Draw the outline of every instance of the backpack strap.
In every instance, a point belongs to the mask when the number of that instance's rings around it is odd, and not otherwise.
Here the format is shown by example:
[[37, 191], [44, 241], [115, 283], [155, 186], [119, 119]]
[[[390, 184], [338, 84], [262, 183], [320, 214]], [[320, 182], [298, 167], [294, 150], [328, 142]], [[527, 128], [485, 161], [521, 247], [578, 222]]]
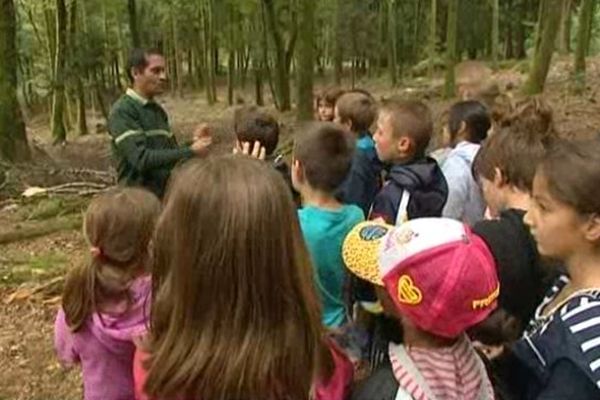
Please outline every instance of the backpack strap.
[[395, 226], [399, 226], [408, 221], [409, 220], [408, 215], [408, 206], [410, 199], [411, 195], [407, 190], [403, 190], [399, 205], [395, 223]]

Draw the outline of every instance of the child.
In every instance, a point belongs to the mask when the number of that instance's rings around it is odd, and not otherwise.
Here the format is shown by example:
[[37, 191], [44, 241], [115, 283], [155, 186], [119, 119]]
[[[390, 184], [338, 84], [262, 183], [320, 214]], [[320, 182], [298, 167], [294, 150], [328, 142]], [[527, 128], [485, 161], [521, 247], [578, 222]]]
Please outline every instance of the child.
[[343, 89], [335, 88], [330, 88], [321, 95], [317, 97], [316, 102], [317, 116], [317, 120], [321, 122], [332, 122], [335, 116], [334, 111], [337, 101], [344, 93]]
[[386, 101], [380, 109], [374, 140], [378, 158], [392, 165], [385, 185], [375, 197], [369, 219], [382, 218], [386, 223], [397, 224], [409, 219], [424, 217], [438, 217], [442, 215], [442, 211], [448, 196], [448, 187], [443, 174], [435, 160], [424, 155], [432, 135], [433, 127], [431, 112], [424, 103], [416, 101]]
[[160, 203], [154, 195], [142, 189], [128, 188], [119, 188], [98, 197], [92, 201], [86, 213], [84, 223], [84, 233], [90, 246], [91, 260], [68, 274], [65, 285], [62, 304], [55, 321], [55, 348], [60, 361], [67, 366], [81, 363], [84, 386], [84, 399], [89, 400], [118, 400], [133, 399], [134, 387], [132, 369], [136, 338], [145, 333], [150, 295], [150, 277], [145, 273], [149, 259], [148, 248], [155, 222], [160, 210]]
[[440, 218], [422, 218], [408, 221], [398, 228], [377, 222], [366, 222], [354, 227], [343, 243], [343, 258], [351, 272], [377, 286], [378, 296], [386, 314], [395, 319], [398, 332], [402, 332], [402, 343], [389, 343], [386, 360], [353, 394], [352, 400], [437, 399], [493, 399], [493, 391], [483, 363], [478, 357], [465, 332], [471, 326], [486, 318], [495, 307], [500, 287], [492, 257], [482, 240], [472, 233], [467, 226], [455, 220]]
[[351, 165], [354, 147], [344, 131], [338, 125], [330, 123], [319, 123], [311, 126], [307, 131], [302, 133], [295, 144], [292, 171], [292, 179], [294, 186], [303, 197], [303, 206], [298, 213], [301, 228], [315, 267], [315, 275], [323, 309], [322, 321], [326, 327], [338, 327], [346, 322], [346, 313], [343, 289], [345, 279], [344, 266], [341, 257], [341, 244], [350, 229], [364, 219], [362, 210], [354, 205], [343, 205], [334, 196], [335, 191], [345, 178]]
[[319, 303], [314, 289], [310, 258], [304, 245], [291, 197], [284, 183], [273, 169], [258, 161], [242, 156], [226, 156], [188, 162], [176, 175], [167, 195], [164, 212], [156, 229], [153, 277], [153, 296], [150, 332], [142, 350], [137, 351], [134, 366], [137, 398], [142, 399], [306, 399], [343, 399], [352, 379], [352, 366], [323, 335]]
[[600, 266], [600, 141], [589, 140], [580, 142], [562, 142], [549, 152], [537, 169], [533, 185], [533, 202], [525, 217], [525, 223], [530, 227], [542, 255], [565, 262], [567, 274], [560, 277], [539, 306], [523, 338], [514, 346], [513, 353], [522, 368], [514, 368], [515, 378], [512, 383], [521, 390], [518, 399], [600, 399], [600, 361]]
[[479, 148], [482, 141], [486, 139], [491, 123], [489, 115], [484, 105], [477, 101], [470, 100], [456, 103], [450, 109], [447, 129], [448, 141], [452, 149], [441, 166], [448, 185], [448, 199], [442, 213], [443, 216], [465, 222], [471, 225], [483, 218], [485, 207], [480, 188], [471, 173], [473, 160]]
[[541, 300], [549, 279], [549, 272], [537, 251], [535, 242], [523, 220], [531, 200], [530, 194], [535, 170], [546, 152], [550, 142], [537, 135], [517, 130], [505, 129], [490, 136], [482, 146], [473, 163], [474, 177], [480, 182], [490, 214], [494, 219], [480, 222], [474, 225], [474, 231], [484, 239], [490, 248], [499, 268], [498, 272], [503, 289], [500, 295], [500, 307], [518, 319], [521, 332], [532, 316], [536, 306]]
[[552, 137], [556, 134], [554, 126], [553, 115], [553, 109], [541, 95], [536, 96], [528, 96], [511, 103], [507, 106], [507, 110], [501, 112], [499, 111], [495, 117], [500, 128], [511, 128], [538, 135], [541, 137], [546, 136]]
[[455, 68], [455, 74], [457, 94], [461, 100], [479, 100], [489, 108], [493, 108], [496, 99], [500, 93], [498, 86], [492, 76], [492, 70], [480, 61], [469, 60], [457, 64]]
[[373, 139], [369, 130], [374, 121], [377, 111], [376, 103], [373, 97], [361, 91], [354, 91], [345, 94], [339, 98], [335, 108], [335, 122], [341, 124], [347, 128], [356, 142], [356, 149], [352, 163], [351, 169], [336, 195], [343, 203], [357, 205], [362, 209], [365, 216], [369, 213], [372, 203], [381, 186], [381, 176], [383, 165], [377, 156]]
[[[270, 164], [279, 172], [287, 183], [291, 190], [296, 204], [300, 204], [299, 194], [293, 189], [291, 181], [291, 174], [289, 166], [285, 162], [283, 155], [277, 153], [276, 151], [279, 140], [280, 127], [276, 119], [267, 113], [255, 107], [241, 107], [236, 110], [234, 114], [234, 130], [236, 137], [236, 149], [240, 152], [245, 152], [241, 148], [245, 145], [249, 147], [259, 142], [261, 151], [264, 152], [264, 156], [259, 153], [256, 158], [263, 159]], [[253, 150], [248, 149], [247, 153]]]

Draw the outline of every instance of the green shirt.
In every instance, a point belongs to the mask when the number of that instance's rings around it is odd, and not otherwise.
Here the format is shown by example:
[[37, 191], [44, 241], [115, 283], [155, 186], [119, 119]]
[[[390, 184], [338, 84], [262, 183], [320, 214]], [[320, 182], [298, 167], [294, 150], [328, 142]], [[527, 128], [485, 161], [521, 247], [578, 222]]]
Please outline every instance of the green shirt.
[[112, 138], [112, 152], [118, 163], [118, 176], [119, 182], [129, 186], [142, 186], [150, 190], [160, 197], [164, 194], [165, 187], [171, 171], [177, 162], [192, 157], [194, 153], [189, 147], [179, 147], [170, 127], [167, 114], [161, 106], [152, 100], [145, 99], [129, 88], [126, 93], [112, 107], [108, 120], [108, 130]]

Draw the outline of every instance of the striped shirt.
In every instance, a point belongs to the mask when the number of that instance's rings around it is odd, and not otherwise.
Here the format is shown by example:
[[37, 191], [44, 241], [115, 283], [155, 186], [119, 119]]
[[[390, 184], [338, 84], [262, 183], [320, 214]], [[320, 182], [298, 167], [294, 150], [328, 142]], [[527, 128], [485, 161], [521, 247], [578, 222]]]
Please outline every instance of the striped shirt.
[[[566, 358], [572, 361], [600, 389], [600, 288], [580, 291], [574, 293], [548, 315], [543, 315], [543, 312], [565, 287], [569, 281], [568, 277], [564, 275], [557, 279], [536, 311], [534, 317], [524, 335], [524, 339], [535, 354], [540, 364], [544, 367], [550, 369], [553, 359]], [[553, 343], [553, 347], [558, 354], [550, 354], [546, 351], [547, 343], [543, 348], [536, 344], [541, 342], [541, 338], [551, 335], [557, 338], [561, 338], [561, 342]], [[560, 335], [553, 334], [556, 330], [560, 330]]]
[[[493, 400], [493, 390], [482, 362], [474, 350], [470, 341], [464, 335], [453, 346], [434, 349], [412, 347], [408, 348], [400, 345], [390, 345], [390, 360], [392, 364], [393, 371], [401, 389], [405, 391], [415, 400], [453, 399], [472, 400], [485, 398]], [[407, 354], [409, 360], [405, 359]]]

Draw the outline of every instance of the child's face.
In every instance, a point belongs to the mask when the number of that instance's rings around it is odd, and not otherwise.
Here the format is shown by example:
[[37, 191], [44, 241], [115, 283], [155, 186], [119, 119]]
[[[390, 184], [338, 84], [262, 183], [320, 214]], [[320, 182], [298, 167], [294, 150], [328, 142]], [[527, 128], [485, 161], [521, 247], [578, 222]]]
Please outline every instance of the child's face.
[[523, 220], [529, 227], [537, 243], [538, 250], [541, 255], [562, 260], [566, 260], [586, 243], [584, 230], [585, 220], [571, 207], [553, 198], [549, 191], [547, 179], [542, 174], [537, 173], [534, 179], [531, 205]]
[[376, 130], [373, 136], [378, 157], [381, 161], [388, 162], [401, 158], [400, 149], [400, 142], [405, 139], [410, 140], [406, 137], [398, 138], [394, 137], [393, 127], [391, 115], [389, 113], [381, 112], [378, 117]]
[[318, 107], [317, 109], [319, 121], [333, 121], [334, 119], [334, 109], [335, 109], [334, 105], [329, 104], [324, 101], [325, 100], [320, 100], [318, 103]]

